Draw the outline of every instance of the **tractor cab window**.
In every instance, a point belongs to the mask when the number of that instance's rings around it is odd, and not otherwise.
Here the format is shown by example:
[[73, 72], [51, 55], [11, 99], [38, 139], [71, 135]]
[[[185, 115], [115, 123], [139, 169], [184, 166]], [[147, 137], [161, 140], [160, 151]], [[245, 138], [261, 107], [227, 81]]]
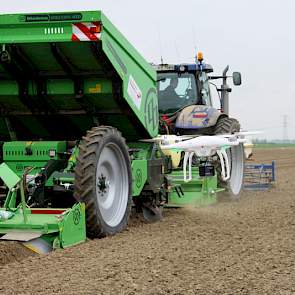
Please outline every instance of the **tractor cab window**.
[[158, 75], [158, 89], [159, 105], [159, 109], [160, 113], [171, 113], [176, 111], [186, 106], [187, 105], [196, 104], [198, 100], [198, 93], [196, 87], [195, 76], [190, 73], [184, 73], [180, 75], [177, 73], [162, 73]]
[[201, 98], [202, 103], [201, 104], [210, 106], [212, 105], [211, 98], [210, 90], [210, 86], [207, 74], [203, 72], [199, 75], [198, 76], [198, 82], [199, 88], [201, 92], [201, 94], [202, 100]]

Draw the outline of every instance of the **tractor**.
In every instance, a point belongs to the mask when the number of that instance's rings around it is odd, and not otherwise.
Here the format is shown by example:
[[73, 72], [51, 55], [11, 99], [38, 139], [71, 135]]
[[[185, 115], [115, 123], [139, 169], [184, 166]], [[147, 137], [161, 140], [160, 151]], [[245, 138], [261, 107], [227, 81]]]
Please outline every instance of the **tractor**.
[[[197, 135], [205, 135], [232, 134], [240, 131], [240, 125], [237, 119], [229, 117], [229, 94], [232, 90], [227, 84], [229, 65], [225, 68], [221, 76], [210, 75], [213, 71], [213, 67], [209, 64], [203, 63], [203, 54], [199, 52], [196, 58], [196, 62], [192, 64], [165, 64], [153, 65], [157, 73], [157, 87], [159, 103], [160, 125], [160, 134]], [[232, 179], [232, 183], [225, 183], [220, 176], [220, 166], [217, 160], [215, 164], [218, 176], [218, 182], [220, 186], [225, 187], [231, 195], [237, 195], [237, 191], [240, 190], [240, 186], [233, 185], [241, 181]], [[213, 108], [212, 99], [210, 88], [210, 84], [216, 87], [220, 101], [220, 109]], [[241, 74], [238, 72], [233, 72], [232, 76], [234, 85], [241, 85]], [[222, 79], [222, 84], [219, 89], [211, 80]]]

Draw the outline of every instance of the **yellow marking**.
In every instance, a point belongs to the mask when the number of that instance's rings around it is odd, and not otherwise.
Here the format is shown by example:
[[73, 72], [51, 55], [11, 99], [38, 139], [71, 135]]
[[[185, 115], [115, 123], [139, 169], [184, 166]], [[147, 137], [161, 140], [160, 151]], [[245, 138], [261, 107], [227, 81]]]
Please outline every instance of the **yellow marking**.
[[42, 254], [44, 252], [41, 252], [38, 248], [33, 246], [33, 245], [28, 243], [24, 243], [24, 246], [34, 252], [38, 254]]
[[89, 88], [89, 93], [101, 93], [101, 84], [96, 84], [94, 88]]

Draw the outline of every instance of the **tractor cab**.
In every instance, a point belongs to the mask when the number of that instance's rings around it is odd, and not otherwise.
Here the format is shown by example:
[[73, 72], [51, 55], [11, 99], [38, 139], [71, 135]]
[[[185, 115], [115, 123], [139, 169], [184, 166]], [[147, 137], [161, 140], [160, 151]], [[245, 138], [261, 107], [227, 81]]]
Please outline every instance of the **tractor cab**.
[[[161, 64], [155, 66], [157, 73], [157, 81], [158, 101], [160, 117], [160, 133], [170, 132], [180, 134], [206, 134], [211, 135], [219, 132], [216, 129], [220, 120], [224, 118], [228, 118], [229, 109], [228, 98], [231, 89], [227, 84], [227, 72], [229, 68], [227, 65], [221, 76], [209, 76], [213, 71], [212, 66], [203, 62], [203, 57], [202, 53], [198, 53], [195, 64], [181, 64], [177, 65], [167, 64]], [[220, 88], [216, 87], [220, 100], [220, 109], [213, 108], [210, 90], [210, 85], [214, 79], [222, 79], [222, 84]], [[241, 74], [235, 71], [232, 76], [234, 85], [241, 85]], [[235, 125], [239, 124], [235, 119]], [[225, 130], [230, 133], [233, 130]]]
[[208, 64], [202, 65], [202, 70], [199, 64], [187, 64], [175, 65], [161, 64], [157, 66], [158, 79], [158, 83], [157, 87], [158, 91], [159, 107], [159, 113], [164, 114], [173, 113], [189, 105], [199, 105], [212, 106], [207, 73], [213, 72], [213, 68]]

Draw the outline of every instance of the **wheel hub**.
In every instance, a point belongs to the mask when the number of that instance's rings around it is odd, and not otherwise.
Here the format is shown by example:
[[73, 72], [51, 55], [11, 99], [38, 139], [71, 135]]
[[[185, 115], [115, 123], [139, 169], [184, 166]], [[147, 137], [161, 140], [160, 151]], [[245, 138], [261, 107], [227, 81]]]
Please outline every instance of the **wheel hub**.
[[128, 181], [127, 166], [121, 150], [115, 143], [107, 143], [101, 151], [96, 170], [96, 192], [99, 209], [104, 222], [109, 226], [113, 227], [119, 224], [124, 216], [128, 202]]
[[102, 196], [106, 193], [107, 193], [107, 191], [110, 187], [110, 181], [107, 180], [106, 175], [105, 177], [102, 173], [101, 175], [98, 179], [97, 185], [99, 194], [103, 195]]

